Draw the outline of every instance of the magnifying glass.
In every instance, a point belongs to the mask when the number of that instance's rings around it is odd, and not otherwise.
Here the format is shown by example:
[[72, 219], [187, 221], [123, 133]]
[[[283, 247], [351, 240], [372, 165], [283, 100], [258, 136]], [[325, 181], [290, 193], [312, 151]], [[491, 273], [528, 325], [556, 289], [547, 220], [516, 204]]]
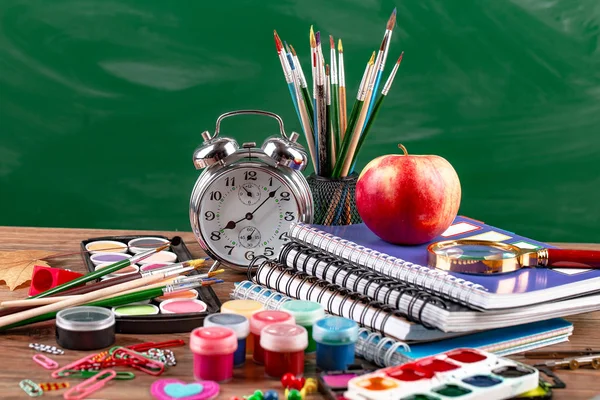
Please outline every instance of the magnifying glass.
[[600, 251], [596, 250], [542, 249], [522, 249], [513, 245], [499, 242], [462, 239], [460, 240], [451, 240], [434, 243], [428, 246], [428, 263], [430, 267], [458, 273], [471, 274], [495, 274], [511, 272], [525, 267], [568, 268], [600, 268]]

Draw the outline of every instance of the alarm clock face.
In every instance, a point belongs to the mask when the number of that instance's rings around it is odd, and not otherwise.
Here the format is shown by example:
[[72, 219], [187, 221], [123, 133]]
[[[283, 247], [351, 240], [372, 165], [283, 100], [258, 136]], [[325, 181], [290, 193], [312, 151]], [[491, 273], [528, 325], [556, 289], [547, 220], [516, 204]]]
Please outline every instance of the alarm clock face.
[[202, 239], [208, 250], [218, 259], [241, 266], [247, 266], [254, 257], [263, 255], [271, 258], [277, 255], [281, 246], [287, 240], [287, 234], [291, 223], [298, 220], [300, 213], [300, 208], [294, 192], [280, 174], [268, 168], [254, 167], [236, 167], [228, 170], [211, 180], [203, 191], [196, 216]]

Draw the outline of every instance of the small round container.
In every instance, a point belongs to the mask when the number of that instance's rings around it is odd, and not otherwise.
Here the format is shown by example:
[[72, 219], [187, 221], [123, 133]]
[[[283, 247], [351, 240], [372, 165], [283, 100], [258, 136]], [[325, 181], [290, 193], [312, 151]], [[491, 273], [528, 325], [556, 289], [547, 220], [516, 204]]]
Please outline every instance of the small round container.
[[133, 239], [128, 242], [129, 251], [136, 254], [152, 249], [157, 248], [164, 244], [168, 243], [168, 240], [162, 238], [154, 237], [144, 237], [140, 238]]
[[166, 300], [160, 303], [160, 310], [162, 314], [177, 314], [198, 313], [205, 312], [208, 307], [206, 303], [200, 300], [194, 299], [189, 299], [182, 298], [176, 299]]
[[145, 272], [145, 271], [149, 271], [159, 269], [167, 266], [172, 264], [174, 263], [168, 262], [161, 262], [163, 263], [144, 264], [140, 266], [140, 271]]
[[92, 254], [107, 252], [120, 253], [124, 253], [128, 251], [128, 246], [123, 243], [116, 241], [103, 240], [101, 241], [96, 241], [88, 243], [85, 247], [87, 251], [88, 251]]
[[102, 264], [112, 264], [132, 257], [130, 254], [114, 252], [100, 252], [102, 253], [97, 253], [90, 256], [90, 259], [95, 266], [98, 266]]
[[74, 350], [95, 350], [111, 346], [115, 341], [115, 318], [112, 312], [106, 308], [90, 306], [80, 306], [61, 310], [56, 315], [56, 339], [58, 344], [64, 348]]
[[168, 263], [173, 263], [177, 261], [177, 256], [175, 253], [167, 251], [161, 251], [154, 254], [142, 260], [137, 261], [141, 264], [147, 264]]
[[194, 376], [196, 380], [207, 380], [221, 382], [229, 381], [233, 375], [233, 361], [234, 353], [237, 348], [238, 341], [235, 332], [230, 328], [219, 326], [212, 326], [210, 327], [203, 327], [194, 329], [190, 335], [190, 348], [194, 355], [193, 364]]
[[313, 326], [313, 330], [312, 335], [317, 344], [316, 353], [316, 359], [317, 367], [325, 371], [342, 371], [347, 369], [347, 366], [354, 363], [355, 351], [355, 344], [358, 339], [358, 325], [355, 321], [341, 317], [334, 316], [319, 320]]
[[232, 329], [235, 333], [238, 340], [238, 346], [234, 354], [234, 360], [233, 358], [234, 367], [238, 367], [244, 365], [246, 358], [246, 339], [250, 331], [249, 322], [247, 318], [238, 314], [216, 313], [207, 316], [204, 320], [204, 327], [217, 326], [223, 326]]
[[191, 289], [189, 290], [170, 293], [156, 298], [154, 300], [158, 302], [162, 302], [167, 300], [178, 299], [197, 299], [199, 295], [199, 292], [195, 289]]
[[312, 331], [312, 327], [315, 322], [325, 317], [325, 312], [324, 308], [321, 304], [311, 301], [293, 300], [284, 303], [281, 308], [282, 311], [285, 311], [293, 315], [297, 324], [306, 328], [308, 332], [309, 339], [309, 343], [305, 353], [311, 353], [316, 351], [316, 343], [313, 338]]
[[[257, 312], [265, 310], [261, 302], [250, 300], [232, 300], [226, 302], [222, 304], [221, 309], [221, 313], [230, 313], [237, 314], [245, 316], [249, 321], [252, 315]], [[254, 346], [253, 334], [250, 332], [246, 342], [246, 354], [252, 354]]]
[[155, 315], [159, 313], [159, 309], [157, 306], [150, 304], [129, 304], [127, 305], [118, 306], [112, 308], [112, 312], [117, 316], [136, 316]]
[[[103, 276], [107, 278], [111, 278], [132, 274], [137, 272], [141, 269], [136, 264], [132, 264], [105, 276]], [[96, 271], [106, 267], [110, 265], [112, 265], [112, 263], [105, 263], [95, 266], [94, 270]]]
[[287, 324], [273, 324], [265, 327], [261, 332], [261, 338], [260, 345], [264, 350], [265, 374], [271, 377], [279, 378], [286, 373], [291, 373], [296, 376], [303, 376], [304, 368], [304, 351], [308, 344], [308, 335], [306, 329], [302, 326]]
[[260, 337], [262, 329], [271, 324], [286, 324], [295, 325], [294, 317], [289, 313], [282, 311], [261, 311], [253, 314], [250, 320], [250, 331], [253, 335], [254, 346], [253, 355], [253, 361], [258, 364], [264, 364], [264, 351], [260, 344]]

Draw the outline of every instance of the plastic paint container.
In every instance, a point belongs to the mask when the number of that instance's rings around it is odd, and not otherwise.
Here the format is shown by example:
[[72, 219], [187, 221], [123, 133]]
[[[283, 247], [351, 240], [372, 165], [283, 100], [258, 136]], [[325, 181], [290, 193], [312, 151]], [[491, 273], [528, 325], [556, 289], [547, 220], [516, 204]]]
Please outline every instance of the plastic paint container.
[[307, 330], [303, 327], [298, 325], [284, 324], [273, 324], [265, 327], [261, 332], [261, 339], [260, 344], [264, 351], [264, 356], [265, 374], [271, 377], [279, 378], [286, 373], [291, 373], [296, 376], [301, 376], [304, 371], [304, 351], [308, 345], [308, 337]]
[[207, 380], [221, 382], [227, 381], [231, 379], [233, 375], [233, 360], [238, 341], [235, 332], [230, 328], [219, 326], [213, 326], [209, 327], [203, 327], [194, 329], [191, 333], [190, 338], [190, 349], [194, 354], [193, 364], [194, 376], [196, 380]]
[[129, 304], [111, 308], [113, 312], [116, 316], [135, 316], [150, 315], [154, 315], [159, 313], [159, 309], [157, 306], [150, 304]]
[[295, 325], [294, 317], [289, 313], [282, 311], [261, 311], [252, 315], [250, 322], [250, 331], [253, 335], [254, 348], [253, 349], [253, 361], [258, 364], [264, 364], [264, 351], [260, 344], [260, 336], [262, 329], [271, 324], [286, 324]]
[[169, 242], [167, 240], [162, 238], [154, 237], [142, 237], [140, 238], [133, 239], [128, 242], [129, 251], [135, 254], [143, 252], [152, 249], [157, 248]]
[[85, 247], [87, 251], [88, 251], [92, 254], [100, 253], [104, 252], [123, 253], [127, 252], [128, 246], [121, 242], [105, 240], [97, 241], [88, 243]]
[[198, 291], [194, 289], [189, 289], [191, 290], [170, 293], [156, 298], [154, 300], [158, 302], [162, 302], [167, 300], [176, 299], [197, 299], [199, 295]]
[[355, 350], [355, 344], [358, 339], [358, 325], [355, 321], [341, 317], [329, 317], [317, 321], [313, 326], [313, 330], [312, 335], [317, 344], [316, 355], [316, 359], [317, 367], [325, 371], [339, 371], [346, 370], [348, 366], [354, 364]]
[[235, 332], [238, 342], [238, 346], [234, 354], [234, 360], [233, 358], [234, 367], [242, 366], [245, 362], [246, 358], [246, 339], [250, 331], [249, 322], [247, 318], [239, 314], [218, 313], [207, 316], [204, 320], [204, 327], [217, 326], [221, 326], [229, 328]]
[[123, 253], [111, 252], [100, 252], [102, 253], [97, 253], [90, 256], [90, 259], [95, 266], [108, 263], [113, 263], [127, 259], [132, 257], [131, 255]]
[[112, 312], [106, 308], [90, 306], [81, 306], [69, 308], [59, 311], [56, 315], [56, 339], [58, 344], [64, 348], [74, 350], [94, 350], [104, 348], [112, 345], [115, 341], [115, 318]]
[[316, 351], [316, 344], [313, 338], [312, 331], [312, 327], [315, 322], [325, 317], [325, 312], [324, 308], [321, 304], [311, 301], [293, 300], [284, 303], [281, 308], [282, 311], [285, 311], [293, 315], [297, 324], [306, 328], [308, 332], [309, 343], [305, 353], [311, 353]]
[[[262, 303], [252, 300], [232, 300], [226, 302], [222, 304], [221, 309], [221, 313], [230, 313], [237, 314], [245, 316], [249, 321], [253, 314], [260, 311], [264, 310]], [[252, 354], [254, 346], [253, 335], [251, 331], [247, 338], [246, 343], [246, 354]]]
[[147, 264], [166, 263], [172, 263], [177, 261], [177, 256], [175, 253], [167, 251], [161, 251], [154, 254], [145, 259], [137, 261], [141, 264]]
[[194, 299], [188, 299], [182, 298], [180, 299], [174, 299], [166, 300], [160, 303], [160, 310], [162, 314], [177, 314], [194, 313], [198, 313], [205, 312], [208, 307], [206, 303], [200, 300]]

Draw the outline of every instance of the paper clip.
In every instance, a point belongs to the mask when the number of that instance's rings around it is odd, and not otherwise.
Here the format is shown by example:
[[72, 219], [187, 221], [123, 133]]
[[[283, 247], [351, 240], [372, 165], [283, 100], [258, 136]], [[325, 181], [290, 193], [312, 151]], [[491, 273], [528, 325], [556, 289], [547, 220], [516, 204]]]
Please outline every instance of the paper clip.
[[184, 340], [178, 339], [177, 340], [173, 340], [155, 343], [153, 342], [142, 343], [126, 347], [130, 349], [138, 352], [145, 351], [151, 348], [160, 348], [177, 347], [184, 346], [185, 344]]
[[64, 395], [64, 399], [69, 400], [80, 400], [85, 398], [91, 394], [101, 389], [102, 387], [116, 376], [116, 372], [113, 370], [106, 370], [84, 381], [67, 391]]
[[31, 397], [37, 397], [43, 395], [43, 391], [37, 384], [32, 381], [28, 379], [27, 379], [20, 381], [19, 385], [22, 390], [28, 395]]
[[77, 370], [82, 364], [92, 363], [92, 359], [98, 355], [93, 354], [84, 357], [56, 370], [52, 372], [51, 376], [56, 379], [62, 377], [67, 377], [70, 375], [65, 371]]
[[[62, 376], [63, 376], [75, 379], [87, 379], [92, 377], [96, 375], [102, 371], [96, 371], [74, 370], [66, 370], [61, 372]], [[116, 373], [115, 380], [130, 380], [135, 378], [135, 373], [121, 371]]]
[[121, 347], [112, 352], [113, 357], [120, 359], [126, 358], [131, 361], [131, 366], [137, 369], [150, 375], [156, 376], [161, 375], [164, 371], [164, 364], [158, 361], [150, 359], [134, 351], [124, 347]]
[[58, 390], [68, 388], [71, 386], [68, 382], [47, 382], [45, 383], [39, 383], [38, 385], [44, 392], [49, 391]]
[[59, 367], [59, 364], [55, 361], [44, 355], [40, 353], [36, 353], [32, 358], [35, 362], [41, 366], [46, 369], [51, 370], [55, 369]]

